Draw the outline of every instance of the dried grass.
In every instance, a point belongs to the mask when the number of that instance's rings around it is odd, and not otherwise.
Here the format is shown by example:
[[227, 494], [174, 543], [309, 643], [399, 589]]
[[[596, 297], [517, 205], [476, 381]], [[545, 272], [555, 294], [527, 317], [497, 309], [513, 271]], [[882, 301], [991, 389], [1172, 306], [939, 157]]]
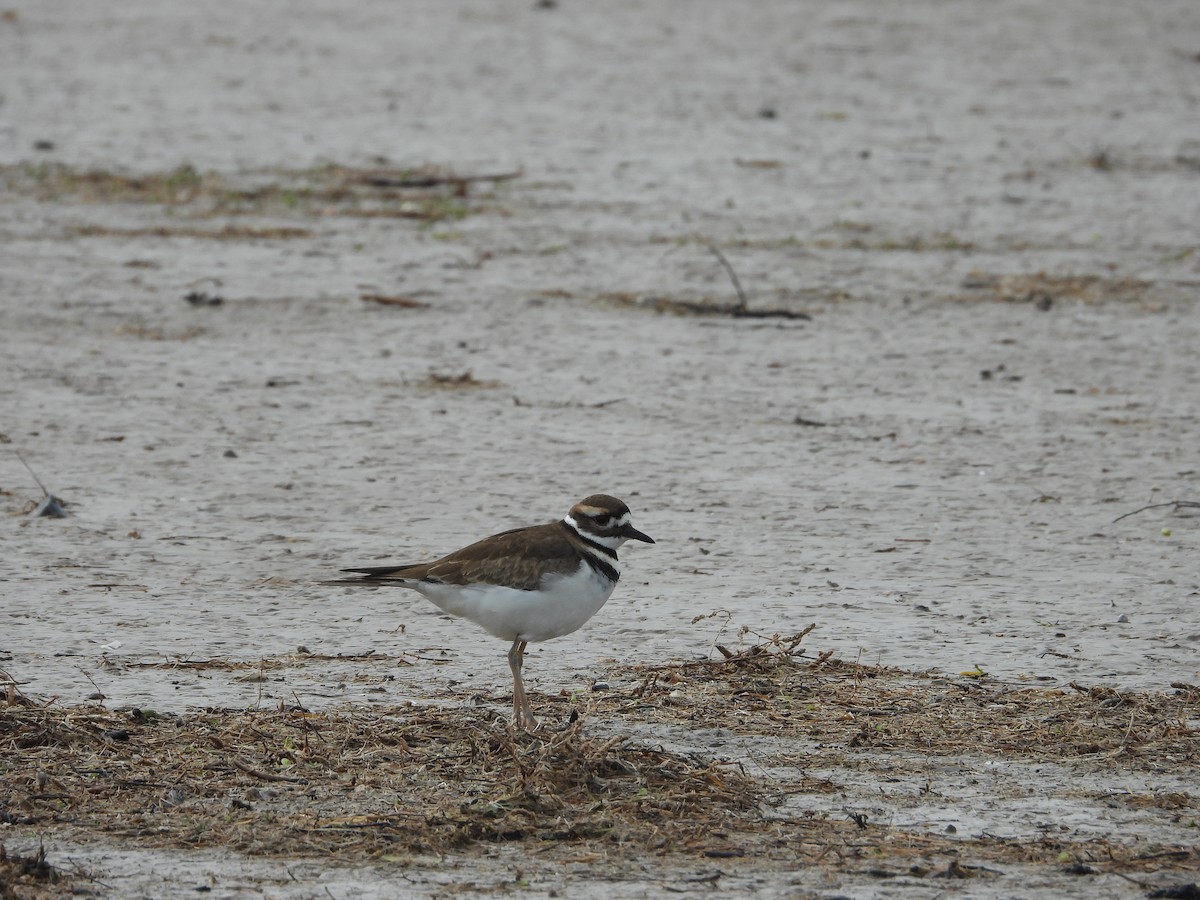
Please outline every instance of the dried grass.
[[963, 296], [965, 300], [1013, 303], [1030, 303], [1047, 309], [1055, 301], [1072, 301], [1090, 304], [1111, 302], [1124, 303], [1143, 303], [1155, 287], [1154, 282], [1128, 277], [1115, 278], [1090, 275], [1051, 275], [1044, 272], [1000, 275], [982, 272], [973, 272], [962, 285], [969, 292]]
[[0, 897], [4, 900], [27, 896], [36, 891], [44, 891], [62, 879], [61, 873], [46, 861], [45, 847], [40, 845], [36, 854], [28, 855], [9, 853], [4, 844], [0, 844]]
[[[62, 709], [33, 702], [10, 686], [7, 706], [0, 706], [0, 822], [159, 847], [225, 847], [245, 853], [332, 857], [342, 862], [458, 853], [491, 845], [517, 843], [545, 859], [756, 858], [764, 865], [805, 863], [893, 876], [989, 877], [989, 863], [1091, 866], [1118, 873], [1197, 872], [1200, 858], [1195, 845], [1074, 836], [1019, 840], [983, 834], [960, 836], [878, 823], [853, 810], [834, 815], [831, 805], [855, 777], [883, 780], [905, 759], [995, 757], [1072, 766], [1097, 778], [1141, 769], [1159, 774], [1194, 772], [1200, 755], [1196, 686], [1179, 683], [1173, 693], [1133, 693], [1077, 685], [1065, 690], [1010, 686], [987, 679], [908, 673], [804, 655], [801, 634], [770, 637], [716, 659], [618, 670], [612, 680], [627, 687], [586, 695], [536, 698], [549, 724], [535, 735], [517, 732], [497, 714], [480, 707], [399, 706], [387, 709], [206, 710], [173, 716], [97, 707]], [[711, 734], [718, 729], [756, 743], [752, 766], [628, 736], [625, 722], [650, 735]], [[1187, 790], [1125, 797], [1126, 804], [1185, 821], [1197, 802]], [[302, 655], [286, 660], [293, 667], [320, 662]]]
[[797, 635], [775, 636], [727, 658], [628, 670], [643, 681], [630, 698], [615, 702], [621, 713], [658, 722], [711, 727], [718, 725], [739, 733], [793, 737], [849, 749], [916, 751], [926, 755], [954, 756], [984, 748], [992, 756], [1059, 761], [1121, 756], [1127, 765], [1193, 764], [1200, 761], [1199, 689], [1180, 682], [1172, 694], [1128, 692], [1108, 687], [1071, 684], [1068, 690], [1016, 686], [985, 678], [919, 674], [838, 661], [827, 656], [806, 659], [796, 647], [807, 630]]
[[0, 781], [13, 798], [0, 815], [9, 824], [68, 825], [152, 844], [197, 847], [219, 845], [253, 853], [329, 853], [372, 856], [387, 852], [444, 852], [478, 842], [594, 840], [609, 844], [704, 847], [711, 840], [711, 817], [756, 822], [764, 790], [739, 771], [715, 762], [636, 745], [622, 737], [602, 739], [586, 736], [580, 720], [558, 733], [526, 735], [473, 710], [402, 707], [383, 713], [215, 710], [181, 716], [149, 717], [137, 710], [113, 711], [93, 707], [70, 710], [19, 706], [0, 711], [0, 744], [10, 749], [0, 767]]
[[476, 378], [471, 371], [467, 370], [460, 373], [441, 373], [432, 371], [419, 383], [420, 387], [442, 390], [457, 390], [490, 389], [501, 386], [498, 381]]
[[[234, 176], [213, 172], [202, 172], [186, 164], [171, 170], [133, 174], [120, 171], [80, 169], [61, 164], [47, 163], [0, 166], [0, 185], [19, 195], [31, 196], [42, 202], [72, 201], [99, 204], [145, 204], [183, 209], [197, 217], [262, 214], [414, 219], [429, 222], [460, 219], [479, 208], [473, 199], [479, 184], [492, 184], [520, 177], [520, 171], [461, 175], [436, 166], [414, 169], [363, 169], [331, 165], [299, 170], [279, 169], [248, 176]], [[227, 240], [268, 238], [281, 239], [306, 236], [307, 229], [283, 228], [256, 229], [233, 226], [217, 231], [180, 226], [127, 230], [88, 225], [83, 234], [149, 237], [181, 236]]]

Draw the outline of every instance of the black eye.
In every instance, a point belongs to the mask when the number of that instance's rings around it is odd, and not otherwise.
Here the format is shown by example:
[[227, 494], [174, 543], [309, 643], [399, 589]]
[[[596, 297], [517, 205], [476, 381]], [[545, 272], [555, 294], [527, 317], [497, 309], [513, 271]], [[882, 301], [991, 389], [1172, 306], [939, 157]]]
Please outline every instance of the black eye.
[[607, 515], [596, 517], [595, 516], [594, 521], [596, 525], [602, 528], [608, 527], [612, 521], [612, 517]]

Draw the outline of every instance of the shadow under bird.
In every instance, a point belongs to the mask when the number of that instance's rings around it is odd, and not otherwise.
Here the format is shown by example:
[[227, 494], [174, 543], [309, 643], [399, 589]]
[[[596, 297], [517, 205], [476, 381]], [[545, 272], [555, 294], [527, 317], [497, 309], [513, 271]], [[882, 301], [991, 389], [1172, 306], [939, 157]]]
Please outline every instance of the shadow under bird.
[[627, 505], [615, 497], [597, 493], [575, 504], [561, 521], [500, 532], [429, 563], [342, 569], [362, 577], [328, 582], [333, 584], [375, 587], [389, 585], [414, 589], [446, 613], [473, 621], [492, 635], [513, 642], [507, 656], [514, 680], [513, 700], [514, 724], [527, 730], [537, 726], [520, 676], [527, 643], [543, 641], [575, 632], [603, 606], [613, 592], [622, 570], [616, 551], [629, 539], [652, 544], [656, 541], [633, 526]]

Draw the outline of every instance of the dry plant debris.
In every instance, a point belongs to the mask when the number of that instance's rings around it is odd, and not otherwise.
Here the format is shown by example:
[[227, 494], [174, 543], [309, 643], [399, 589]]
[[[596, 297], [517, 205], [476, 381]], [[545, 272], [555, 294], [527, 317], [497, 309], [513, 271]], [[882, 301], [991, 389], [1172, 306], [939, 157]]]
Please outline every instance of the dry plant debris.
[[46, 861], [46, 854], [44, 846], [40, 846], [35, 854], [27, 855], [9, 852], [4, 844], [0, 842], [0, 897], [5, 899], [28, 896], [40, 888], [43, 889], [61, 880], [61, 873]]
[[1072, 275], [1056, 276], [1041, 272], [1031, 274], [999, 275], [974, 271], [963, 283], [966, 299], [1013, 303], [1030, 303], [1047, 310], [1055, 301], [1068, 300], [1091, 304], [1106, 302], [1143, 302], [1148, 294], [1155, 286], [1153, 282], [1134, 278], [1109, 278], [1091, 275]]
[[259, 227], [226, 225], [218, 229], [189, 226], [161, 226], [138, 228], [123, 228], [95, 225], [85, 225], [72, 228], [71, 233], [83, 237], [164, 238], [182, 238], [223, 241], [269, 240], [284, 240], [306, 238], [312, 235], [311, 229], [294, 227], [268, 226]]
[[246, 852], [286, 854], [339, 852], [342, 856], [451, 851], [479, 842], [592, 840], [609, 845], [701, 850], [726, 845], [710, 826], [714, 818], [748, 826], [760, 821], [763, 790], [735, 767], [633, 744], [625, 737], [588, 737], [581, 720], [556, 733], [527, 735], [474, 710], [447, 710], [410, 706], [383, 713], [215, 710], [181, 716], [158, 716], [137, 710], [113, 711], [94, 707], [69, 710], [20, 705], [0, 711], [0, 744], [6, 748], [0, 771], [5, 800], [0, 819], [8, 824], [73, 827], [150, 844], [191, 847], [226, 846]]
[[208, 331], [204, 327], [195, 325], [173, 330], [156, 327], [142, 323], [136, 324], [123, 324], [116, 329], [118, 334], [142, 340], [155, 341], [189, 341], [205, 335]]
[[849, 749], [904, 750], [939, 756], [958, 755], [983, 746], [996, 756], [1060, 761], [1119, 754], [1127, 763], [1153, 765], [1167, 761], [1190, 764], [1200, 763], [1199, 695], [1182, 683], [1174, 694], [1124, 692], [1108, 687], [1071, 685], [1071, 690], [1017, 687], [978, 678], [954, 678], [936, 674], [922, 675], [834, 660], [828, 657], [806, 658], [796, 648], [796, 636], [776, 636], [726, 658], [631, 669], [642, 681], [631, 699], [613, 701], [627, 714], [654, 721], [728, 728], [737, 733], [789, 736]]
[[[833, 813], [856, 779], [886, 781], [910, 759], [955, 759], [971, 770], [986, 758], [1053, 763], [1093, 777], [1144, 772], [1194, 773], [1200, 756], [1199, 687], [1180, 682], [1173, 693], [1130, 693], [1103, 687], [1035, 688], [865, 666], [804, 653], [805, 632], [769, 636], [735, 650], [716, 644], [717, 658], [617, 670], [612, 679], [626, 688], [537, 699], [547, 725], [534, 735], [514, 731], [499, 715], [482, 708], [406, 705], [389, 708], [206, 710], [178, 715], [97, 707], [63, 709], [29, 700], [10, 685], [0, 723], [0, 822], [39, 830], [185, 848], [221, 846], [247, 853], [404, 861], [420, 855], [464, 853], [489, 845], [519, 843], [546, 859], [756, 859], [761, 866], [809, 864], [887, 877], [993, 877], [1005, 863], [1036, 864], [1157, 877], [1200, 872], [1200, 853], [1193, 838], [1198, 800], [1188, 791], [1122, 795], [1123, 803], [1181, 823], [1179, 842], [1045, 834], [1037, 838], [951, 834], [920, 827], [896, 827], [852, 807]], [[630, 723], [643, 735], [698, 734], [720, 729], [756, 743], [748, 758], [730, 759], [627, 734]], [[320, 658], [298, 655], [270, 666], [319, 665]], [[230, 670], [265, 667], [259, 663], [223, 663]]]
[[[46, 163], [0, 166], [0, 184], [11, 192], [49, 202], [67, 197], [82, 203], [134, 203], [168, 206], [187, 211], [197, 217], [261, 214], [406, 218], [431, 221], [461, 218], [473, 210], [469, 203], [475, 184], [492, 184], [520, 177], [520, 171], [460, 175], [435, 166], [412, 169], [387, 168], [367, 169], [329, 165], [300, 170], [274, 170], [236, 177], [214, 172], [201, 172], [187, 163], [169, 171], [140, 173], [74, 168], [64, 164]], [[229, 240], [247, 237], [286, 238], [307, 236], [305, 229], [228, 227], [218, 232], [185, 227], [125, 230], [88, 226], [78, 232], [86, 235], [183, 236]]]
[[428, 308], [431, 304], [414, 298], [396, 295], [386, 295], [372, 292], [360, 293], [360, 300], [386, 306], [417, 309]]
[[457, 374], [451, 373], [430, 372], [426, 378], [420, 383], [422, 387], [441, 389], [488, 389], [498, 387], [500, 383], [494, 380], [480, 379], [476, 378], [471, 371], [467, 370]]
[[596, 296], [595, 301], [600, 304], [628, 308], [634, 308], [678, 315], [707, 316], [721, 316], [733, 318], [775, 318], [810, 321], [813, 316], [808, 312], [777, 307], [747, 308], [742, 302], [732, 303], [711, 298], [695, 300], [657, 296], [646, 296], [633, 292], [606, 292]]

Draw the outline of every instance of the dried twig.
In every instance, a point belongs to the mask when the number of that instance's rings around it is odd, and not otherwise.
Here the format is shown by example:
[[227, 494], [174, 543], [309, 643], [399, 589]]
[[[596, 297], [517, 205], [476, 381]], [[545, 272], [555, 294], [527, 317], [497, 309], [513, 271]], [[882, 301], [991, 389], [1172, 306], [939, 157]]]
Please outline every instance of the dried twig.
[[294, 776], [265, 772], [248, 765], [235, 757], [229, 757], [230, 764], [240, 771], [259, 779], [272, 782], [288, 782], [297, 783], [305, 780]]
[[1158, 508], [1173, 507], [1173, 511], [1177, 511], [1182, 508], [1200, 508], [1200, 501], [1169, 501], [1161, 503], [1147, 505], [1120, 516], [1113, 520], [1113, 524], [1131, 516], [1138, 514], [1145, 511]]
[[44, 496], [42, 502], [35, 508], [33, 515], [41, 517], [64, 518], [68, 515], [65, 510], [63, 501], [49, 492], [19, 450], [14, 449], [14, 452], [42, 491]]
[[23, 694], [19, 688], [16, 678], [2, 666], [0, 666], [0, 677], [7, 680], [6, 682], [0, 681], [0, 690], [4, 690], [4, 698], [9, 706], [35, 706], [34, 702]]
[[42, 491], [44, 496], [50, 496], [49, 492], [26, 460], [22, 453], [14, 448], [14, 452]]
[[365, 292], [360, 294], [361, 300], [387, 306], [416, 309], [428, 308], [431, 304], [414, 298], [396, 295], [386, 295], [374, 292]]
[[811, 316], [807, 313], [775, 308], [751, 310], [748, 305], [748, 298], [733, 267], [721, 250], [713, 244], [706, 244], [707, 248], [719, 261], [729, 276], [738, 297], [738, 304], [731, 306], [715, 308], [683, 301], [675, 301], [675, 306], [694, 312], [723, 312], [735, 318], [777, 318], [811, 320]]
[[739, 300], [738, 305], [733, 308], [733, 315], [745, 315], [748, 310], [748, 300], [735, 271], [721, 250], [713, 244], [708, 244], [708, 249], [713, 253], [729, 275]]

